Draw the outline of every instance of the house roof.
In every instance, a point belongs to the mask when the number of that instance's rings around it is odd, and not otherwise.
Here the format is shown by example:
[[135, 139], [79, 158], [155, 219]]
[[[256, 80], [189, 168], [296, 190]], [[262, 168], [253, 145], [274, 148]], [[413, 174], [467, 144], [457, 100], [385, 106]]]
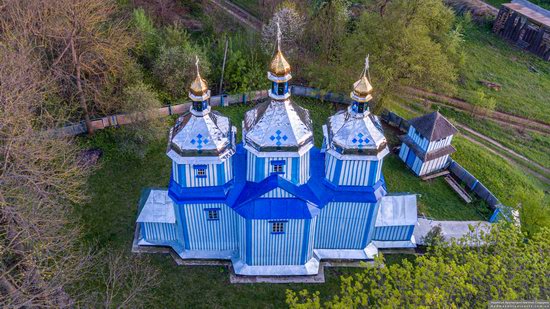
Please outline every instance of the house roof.
[[522, 0], [514, 0], [510, 3], [506, 3], [502, 5], [507, 7], [514, 11], [515, 11], [531, 20], [531, 21], [545, 26], [550, 27], [550, 11], [542, 8], [528, 1]]
[[176, 221], [174, 207], [172, 200], [168, 195], [168, 191], [164, 190], [154, 190], [147, 191], [142, 194], [142, 201], [141, 199], [142, 207], [140, 213], [138, 217], [137, 222], [159, 223], [175, 223]]
[[409, 124], [415, 128], [422, 136], [426, 138], [430, 141], [434, 141], [442, 139], [455, 134], [459, 131], [448, 120], [437, 111], [409, 120]]
[[377, 227], [388, 226], [392, 226], [415, 225], [417, 221], [417, 206], [416, 194], [407, 194], [405, 195], [389, 195], [382, 197], [379, 208], [377, 219], [375, 225]]

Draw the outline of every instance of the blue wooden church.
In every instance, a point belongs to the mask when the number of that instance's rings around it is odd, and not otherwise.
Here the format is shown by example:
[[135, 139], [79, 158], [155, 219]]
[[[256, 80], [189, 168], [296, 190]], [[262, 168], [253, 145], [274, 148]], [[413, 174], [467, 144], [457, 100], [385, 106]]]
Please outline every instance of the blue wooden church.
[[169, 246], [183, 259], [220, 259], [231, 260], [236, 274], [262, 276], [297, 275], [317, 275], [320, 259], [344, 259], [361, 260], [372, 259], [380, 248], [407, 248], [416, 246], [413, 232], [417, 219], [416, 194], [388, 194], [382, 172], [383, 159], [388, 153], [387, 143], [378, 118], [370, 112], [368, 105], [373, 89], [367, 77], [367, 66], [351, 91], [352, 105], [330, 117], [323, 127], [324, 136], [322, 149], [315, 148], [313, 140], [313, 126], [308, 110], [293, 103], [288, 83], [291, 78], [291, 67], [278, 47], [266, 77], [273, 83], [267, 101], [256, 105], [244, 114], [242, 143], [236, 144], [236, 128], [230, 119], [211, 109], [209, 105], [210, 90], [198, 71], [188, 93], [192, 103], [190, 111], [180, 117], [170, 132], [167, 153], [173, 164], [168, 190], [147, 189], [140, 200], [137, 240], [139, 246]]

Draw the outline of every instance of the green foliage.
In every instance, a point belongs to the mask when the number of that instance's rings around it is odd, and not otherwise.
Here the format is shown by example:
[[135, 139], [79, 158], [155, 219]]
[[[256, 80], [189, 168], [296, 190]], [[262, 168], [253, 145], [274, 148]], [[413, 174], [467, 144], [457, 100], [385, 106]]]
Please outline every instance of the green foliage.
[[512, 204], [520, 209], [520, 219], [522, 226], [522, 230], [529, 236], [536, 234], [540, 229], [545, 227], [550, 228], [550, 203], [545, 201], [543, 192], [539, 191], [535, 192], [527, 192], [517, 187], [512, 197]]
[[137, 35], [139, 36], [138, 44], [135, 48], [135, 52], [139, 58], [143, 61], [149, 62], [157, 56], [160, 39], [159, 34], [152, 21], [146, 14], [142, 8], [138, 8], [133, 11], [133, 24], [137, 31]]
[[157, 111], [162, 105], [155, 93], [150, 87], [142, 83], [140, 83], [127, 87], [124, 92], [125, 99], [121, 110], [125, 115], [126, 118], [132, 122], [121, 127], [120, 133], [115, 136], [120, 149], [124, 153], [130, 155], [135, 155], [143, 158], [148, 144], [161, 138], [165, 133], [165, 120], [158, 117]]
[[483, 90], [479, 89], [475, 92], [475, 94], [473, 98], [470, 102], [474, 105], [473, 113], [476, 114], [481, 114], [485, 115], [494, 110], [496, 106], [496, 102], [495, 98], [486, 96], [485, 92]]
[[[490, 300], [550, 300], [550, 258], [550, 229], [543, 229], [527, 240], [515, 226], [494, 225], [491, 233], [479, 235], [472, 234], [448, 245], [437, 245], [429, 250], [427, 254], [416, 258], [414, 264], [406, 260], [399, 264], [385, 266], [382, 254], [376, 259], [374, 267], [369, 267], [362, 273], [342, 278], [340, 293], [322, 306], [332, 308], [383, 307], [393, 308], [402, 307], [434, 307], [448, 306], [452, 308], [485, 308]], [[287, 291], [287, 302], [291, 308], [321, 308], [320, 293]], [[471, 244], [477, 245], [472, 249]]]
[[[269, 81], [266, 77], [266, 65], [268, 58], [262, 52], [259, 46], [258, 37], [248, 33], [242, 34], [233, 34], [228, 37], [224, 36], [206, 44], [213, 47], [210, 51], [210, 58], [213, 64], [213, 76], [220, 77], [223, 63], [223, 59], [226, 39], [228, 40], [228, 47], [227, 56], [224, 74], [223, 92], [232, 94], [239, 93], [244, 93], [269, 88]], [[219, 87], [219, 80], [214, 81]]]
[[179, 98], [184, 96], [187, 92], [186, 90], [196, 75], [195, 62], [195, 57], [199, 56], [200, 62], [200, 69], [202, 76], [208, 76], [210, 69], [210, 65], [207, 56], [203, 49], [199, 46], [190, 42], [189, 37], [183, 29], [170, 27], [165, 29], [163, 36], [163, 45], [160, 47], [158, 56], [154, 61], [152, 71], [157, 80], [173, 98]]
[[361, 72], [364, 56], [370, 53], [372, 82], [378, 95], [382, 100], [396, 93], [398, 85], [406, 85], [452, 92], [458, 75], [456, 66], [462, 62], [462, 30], [464, 25], [455, 23], [454, 13], [439, 0], [400, 0], [389, 2], [384, 9], [377, 3], [373, 4], [376, 9], [365, 11], [350, 31], [345, 35], [340, 35], [342, 39], [341, 48], [328, 64], [312, 64], [309, 76], [320, 86], [326, 89], [348, 92], [352, 84]]

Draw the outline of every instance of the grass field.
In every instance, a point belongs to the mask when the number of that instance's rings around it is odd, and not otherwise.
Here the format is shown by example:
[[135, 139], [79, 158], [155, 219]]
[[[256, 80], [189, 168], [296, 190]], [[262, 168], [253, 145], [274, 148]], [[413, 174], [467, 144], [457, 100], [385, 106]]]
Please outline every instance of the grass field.
[[[78, 207], [78, 212], [81, 216], [83, 231], [83, 242], [97, 244], [99, 249], [122, 248], [129, 250], [133, 235], [137, 213], [137, 203], [142, 189], [148, 187], [167, 187], [169, 179], [170, 162], [165, 153], [165, 140], [161, 140], [149, 145], [144, 159], [121, 154], [113, 137], [117, 133], [117, 129], [108, 129], [97, 132], [93, 139], [81, 141], [88, 147], [97, 147], [103, 150], [104, 154], [99, 168], [90, 178], [88, 183], [91, 199], [89, 203]], [[285, 289], [299, 290], [304, 288], [321, 291], [321, 295], [333, 295], [339, 291], [339, 276], [362, 272], [357, 268], [328, 268], [325, 272], [327, 283], [318, 285], [280, 284], [230, 285], [227, 269], [220, 267], [203, 267], [177, 266], [169, 256], [151, 255], [152, 263], [160, 270], [161, 285], [154, 290], [155, 297], [148, 306], [156, 307], [185, 307], [210, 308], [214, 307], [247, 308], [276, 308], [285, 306]], [[476, 208], [462, 203], [454, 193], [440, 180], [432, 182], [422, 182], [412, 174], [396, 156], [392, 155], [385, 160], [384, 171], [389, 191], [408, 191], [420, 193], [419, 204], [420, 210], [429, 216], [441, 219], [479, 220], [484, 218]], [[322, 142], [320, 126], [332, 112], [332, 104], [299, 99], [301, 105], [311, 109], [311, 114], [316, 128], [315, 135], [317, 143]], [[244, 113], [251, 106], [237, 105], [229, 108], [219, 108], [223, 113], [231, 117], [238, 128]], [[389, 257], [389, 263], [399, 262], [403, 258], [411, 258], [405, 254]]]
[[[451, 157], [458, 162], [477, 178], [505, 204], [511, 205], [511, 198], [515, 190], [523, 190], [530, 192], [545, 190], [548, 186], [542, 183], [538, 179], [526, 175], [519, 167], [512, 165], [508, 162], [485, 149], [461, 137], [460, 133], [453, 140], [453, 146], [458, 150]], [[407, 119], [429, 112], [417, 105], [408, 104], [404, 101], [394, 101], [388, 108]], [[509, 148], [521, 150], [521, 154], [536, 156], [539, 150], [543, 158], [548, 154], [544, 151], [545, 145], [530, 145], [528, 141], [522, 141], [523, 145]], [[498, 140], [496, 137], [505, 138], [503, 128], [490, 127], [492, 131], [485, 132], [480, 130], [480, 132]], [[449, 109], [441, 108], [440, 112], [445, 116], [452, 120], [462, 122], [468, 116], [452, 117], [458, 115]], [[482, 120], [471, 119], [472, 122], [477, 122], [478, 127], [491, 126], [491, 123]], [[541, 136], [542, 142], [547, 143], [547, 136]], [[550, 194], [545, 194], [546, 201], [550, 203]], [[535, 140], [530, 142], [537, 143]]]
[[[529, 53], [516, 48], [501, 38], [493, 34], [488, 27], [470, 27], [464, 37], [466, 62], [460, 70], [461, 77], [458, 94], [462, 98], [468, 101], [472, 99], [476, 90], [481, 89], [488, 95], [497, 99], [497, 110], [507, 112], [550, 123], [550, 101], [549, 97], [550, 91], [550, 63], [543, 60]], [[502, 85], [502, 91], [497, 91], [486, 88], [479, 83], [480, 79], [498, 83]]]

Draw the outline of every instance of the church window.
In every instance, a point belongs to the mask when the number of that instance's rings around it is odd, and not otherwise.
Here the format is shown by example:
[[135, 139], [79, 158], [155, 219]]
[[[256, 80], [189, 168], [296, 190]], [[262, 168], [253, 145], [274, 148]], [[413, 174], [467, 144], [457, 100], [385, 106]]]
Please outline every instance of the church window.
[[206, 176], [206, 170], [207, 166], [205, 165], [194, 165], [195, 172], [195, 176], [198, 178], [205, 178]]
[[284, 166], [286, 162], [283, 160], [273, 160], [275, 161], [271, 161], [272, 169], [272, 173], [279, 174], [283, 174], [284, 172]]
[[219, 220], [219, 209], [205, 209], [207, 212], [207, 220]]
[[284, 233], [284, 222], [272, 222], [272, 233], [275, 234], [280, 234]]

